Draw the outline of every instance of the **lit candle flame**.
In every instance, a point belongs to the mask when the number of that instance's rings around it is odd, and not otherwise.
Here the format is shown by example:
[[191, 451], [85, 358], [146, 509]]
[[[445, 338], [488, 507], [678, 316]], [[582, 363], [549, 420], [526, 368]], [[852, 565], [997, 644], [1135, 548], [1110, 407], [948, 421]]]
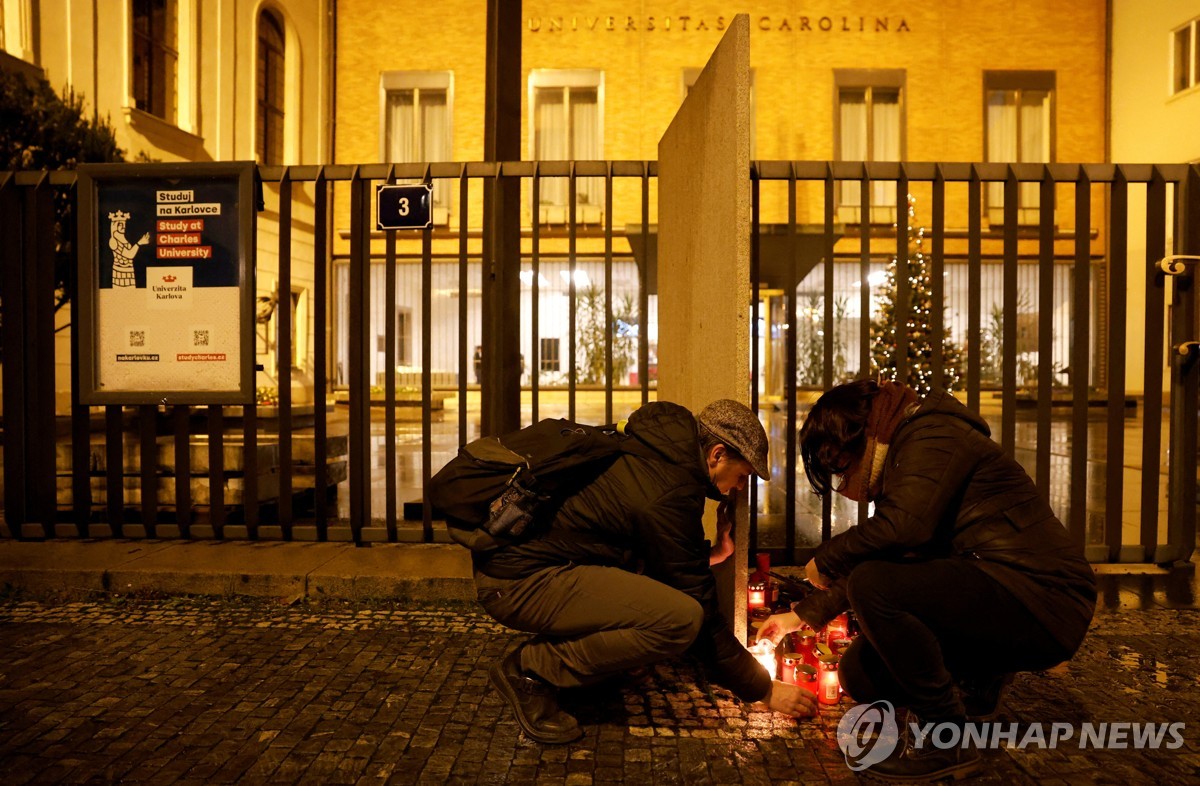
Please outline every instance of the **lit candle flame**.
[[773, 680], [777, 678], [777, 664], [775, 656], [775, 646], [770, 641], [765, 639], [754, 643], [747, 648], [759, 663], [761, 663]]

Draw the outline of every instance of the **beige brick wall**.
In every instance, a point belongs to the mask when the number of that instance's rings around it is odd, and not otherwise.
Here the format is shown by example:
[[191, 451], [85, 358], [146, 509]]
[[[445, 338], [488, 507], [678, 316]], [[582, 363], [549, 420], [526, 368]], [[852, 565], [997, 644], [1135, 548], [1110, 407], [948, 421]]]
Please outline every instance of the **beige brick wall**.
[[[1037, 69], [1057, 72], [1056, 155], [1058, 162], [1099, 162], [1105, 158], [1105, 3], [1096, 1], [1028, 0], [927, 0], [850, 2], [827, 0], [820, 2], [760, 2], [751, 16], [751, 65], [754, 72], [755, 158], [821, 160], [834, 157], [834, 68], [905, 68], [906, 160], [979, 161], [984, 157], [983, 71], [990, 69]], [[525, 0], [522, 67], [526, 76], [532, 68], [596, 68], [604, 70], [604, 158], [617, 160], [655, 158], [657, 143], [681, 102], [683, 68], [702, 66], [737, 8], [718, 1], [664, 2], [620, 0]], [[485, 36], [486, 18], [479, 3], [460, 1], [408, 5], [402, 13], [376, 0], [344, 0], [338, 3], [336, 162], [371, 162], [380, 158], [379, 75], [384, 70], [453, 70], [453, 158], [458, 161], [482, 159]], [[617, 191], [614, 225], [641, 219], [633, 183]], [[799, 220], [820, 222], [823, 203], [820, 186], [799, 189]], [[965, 225], [966, 191], [948, 190], [949, 225]], [[764, 203], [763, 221], [787, 220], [782, 188]], [[1071, 227], [1075, 217], [1070, 194], [1059, 202], [1058, 226]], [[530, 157], [528, 107], [523, 108], [523, 157]], [[1094, 206], [1093, 227], [1100, 226], [1102, 204]], [[479, 220], [478, 206], [472, 201], [472, 224]]]

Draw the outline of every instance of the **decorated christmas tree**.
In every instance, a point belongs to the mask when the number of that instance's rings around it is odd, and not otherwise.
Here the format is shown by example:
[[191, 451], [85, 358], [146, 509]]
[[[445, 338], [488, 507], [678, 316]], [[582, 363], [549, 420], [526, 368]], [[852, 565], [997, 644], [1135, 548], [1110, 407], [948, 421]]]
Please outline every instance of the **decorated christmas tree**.
[[[908, 252], [908, 296], [906, 320], [903, 328], [907, 336], [907, 376], [904, 382], [924, 397], [935, 385], [952, 391], [958, 387], [960, 380], [961, 350], [952, 339], [949, 327], [943, 327], [940, 336], [934, 335], [932, 317], [934, 306], [929, 261], [924, 244], [924, 228], [916, 225], [915, 198], [909, 194], [905, 224]], [[887, 277], [879, 295], [878, 306], [871, 323], [872, 361], [874, 369], [886, 379], [897, 381], [897, 260], [894, 256], [887, 269]], [[942, 353], [943, 379], [934, 380], [933, 360], [935, 351]]]

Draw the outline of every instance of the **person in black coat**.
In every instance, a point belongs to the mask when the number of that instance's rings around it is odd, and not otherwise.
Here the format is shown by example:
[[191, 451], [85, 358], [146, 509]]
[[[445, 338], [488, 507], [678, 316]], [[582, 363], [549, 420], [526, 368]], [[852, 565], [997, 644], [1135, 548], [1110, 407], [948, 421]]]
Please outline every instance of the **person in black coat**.
[[738, 402], [723, 399], [708, 406], [697, 418], [681, 406], [665, 402], [650, 403], [635, 411], [621, 430], [628, 435], [621, 456], [563, 502], [546, 527], [513, 543], [485, 552], [473, 552], [478, 600], [493, 618], [511, 628], [536, 634], [491, 668], [488, 676], [513, 709], [525, 734], [542, 743], [566, 743], [582, 735], [577, 721], [558, 706], [556, 689], [582, 686], [691, 650], [720, 682], [745, 701], [764, 701], [771, 709], [795, 716], [812, 714], [816, 699], [807, 689], [773, 680], [736, 638], [718, 610], [715, 580], [710, 565], [731, 552], [726, 520], [721, 523], [718, 544], [710, 546], [701, 524], [706, 498], [726, 499], [754, 474], [768, 478], [766, 433], [753, 411]]
[[[854, 612], [863, 632], [844, 653], [838, 670], [844, 690], [858, 703], [885, 700], [908, 710], [924, 723], [962, 724], [994, 715], [1001, 693], [1015, 672], [1045, 669], [1070, 658], [1081, 644], [1095, 609], [1096, 587], [1092, 569], [1023, 468], [994, 442], [984, 421], [944, 391], [933, 391], [922, 401], [904, 385], [863, 380], [832, 388], [815, 403], [800, 432], [800, 448], [809, 482], [818, 496], [833, 492], [875, 505], [872, 516], [819, 546], [805, 570], [810, 583], [822, 590], [765, 623], [759, 635], [776, 641], [805, 622], [818, 628], [849, 607]], [[903, 735], [890, 757], [870, 767], [873, 776], [906, 780], [964, 774], [978, 766], [979, 752], [964, 746], [944, 751], [932, 745], [916, 747]]]

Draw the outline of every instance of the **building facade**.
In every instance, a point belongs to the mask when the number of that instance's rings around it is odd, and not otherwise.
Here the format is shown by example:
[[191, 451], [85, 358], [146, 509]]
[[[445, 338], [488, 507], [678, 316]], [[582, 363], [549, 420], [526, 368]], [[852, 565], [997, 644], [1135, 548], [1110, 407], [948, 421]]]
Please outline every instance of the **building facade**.
[[[1170, 0], [1149, 5], [1118, 0], [1112, 3], [1111, 111], [1111, 160], [1134, 163], [1200, 163], [1200, 140], [1194, 132], [1200, 122], [1200, 1]], [[1128, 230], [1130, 270], [1128, 299], [1131, 306], [1145, 301], [1146, 217], [1144, 203], [1132, 200]], [[1130, 326], [1128, 386], [1133, 390], [1142, 388], [1143, 340]]]
[[[171, 161], [249, 159], [275, 165], [478, 161], [483, 157], [486, 17], [470, 2], [392, 5], [363, 1], [125, 0], [97, 5], [66, 0], [2, 0], [3, 62], [43, 73], [55, 87], [70, 85], [112, 123], [129, 158]], [[1148, 96], [1126, 72], [1146, 73], [1131, 52], [1142, 28], [1176, 5], [1168, 41], [1188, 24], [1187, 3], [1167, 4], [1146, 15], [1114, 3], [1112, 21], [1100, 2], [856, 3], [830, 1], [816, 6], [786, 2], [759, 3], [751, 16], [752, 158], [760, 160], [917, 161], [1020, 163], [1096, 162], [1108, 159], [1107, 96], [1112, 75], [1113, 161], [1159, 159], [1156, 149], [1137, 151], [1152, 113], [1123, 111]], [[522, 4], [522, 158], [532, 161], [643, 161], [657, 159], [659, 139], [736, 9], [714, 2], [526, 2]], [[642, 212], [638, 180], [614, 180], [611, 216], [606, 214], [603, 178], [580, 177], [577, 183], [575, 269], [571, 279], [567, 178], [543, 178], [535, 206], [529, 182], [523, 185], [524, 312], [533, 316], [532, 226], [541, 233], [536, 342], [531, 327], [521, 341], [538, 360], [525, 370], [525, 383], [561, 384], [572, 365], [585, 371], [581, 381], [599, 382], [585, 341], [567, 358], [568, 291], [575, 285], [580, 333], [594, 323], [610, 294], [618, 333], [617, 385], [653, 375], [657, 299], [652, 288], [647, 303], [651, 366], [640, 370], [635, 350], [640, 266], [651, 264], [629, 239], [641, 230]], [[462, 298], [468, 302], [467, 346], [481, 344], [481, 190], [473, 180], [464, 205], [456, 179], [434, 182], [434, 380], [447, 386], [473, 371], [459, 366], [458, 315]], [[858, 356], [860, 237], [871, 235], [872, 288], [907, 235], [893, 226], [906, 201], [893, 182], [873, 183], [865, 223], [858, 182], [836, 185], [835, 314], [839, 358]], [[312, 186], [296, 183], [293, 210], [294, 281], [288, 299], [277, 292], [277, 190], [268, 182], [259, 233], [258, 286], [264, 314], [258, 345], [268, 387], [276, 364], [271, 313], [289, 299], [297, 319], [292, 362], [303, 384], [312, 365]], [[381, 300], [385, 238], [372, 238], [372, 380], [382, 379], [384, 323], [395, 319], [395, 362], [403, 374], [418, 371], [422, 331], [418, 241], [408, 234], [398, 238], [398, 312], [388, 318]], [[1055, 367], [1067, 365], [1075, 211], [1073, 187], [1064, 183], [1055, 190], [1055, 245]], [[960, 344], [965, 333], [967, 188], [953, 182], [946, 187], [947, 320]], [[331, 382], [343, 382], [347, 352], [349, 205], [340, 184], [334, 188]], [[983, 340], [998, 335], [1003, 194], [999, 183], [984, 185]], [[777, 387], [784, 293], [776, 281], [763, 280], [764, 393]], [[1040, 310], [1032, 265], [1022, 265], [1018, 316], [1022, 347], [1037, 346], [1032, 317]], [[1106, 298], [1104, 202], [1092, 199], [1093, 303]], [[1018, 189], [1021, 259], [1036, 260], [1037, 184]], [[797, 188], [796, 221], [802, 228], [822, 226], [824, 184], [801, 182]], [[786, 183], [763, 182], [761, 219], [768, 228], [788, 222]], [[822, 310], [824, 286], [818, 266], [794, 293], [802, 314]], [[469, 285], [460, 292], [457, 263], [464, 212], [468, 218]], [[929, 226], [929, 185], [914, 183], [915, 225]], [[604, 226], [614, 227], [612, 291], [604, 293]], [[1164, 99], [1164, 110], [1186, 111], [1192, 83]], [[1092, 384], [1103, 383], [1103, 338], [1093, 347]], [[656, 190], [650, 181], [649, 225], [656, 222]], [[838, 377], [860, 372], [851, 360], [835, 369]], [[1111, 72], [1105, 61], [1111, 28], [1114, 52]], [[1025, 351], [1024, 372], [1033, 373], [1034, 356]], [[800, 341], [818, 341], [816, 328], [800, 334]], [[801, 363], [802, 384], [816, 372]]]
[[[47, 80], [60, 93], [68, 88], [84, 98], [85, 110], [109, 121], [128, 161], [186, 162], [252, 160], [265, 165], [317, 164], [329, 159], [330, 97], [332, 91], [330, 5], [327, 1], [263, 0], [108, 0], [98, 3], [75, 0], [0, 0], [0, 67]], [[294, 209], [292, 300], [301, 326], [291, 360], [301, 374], [311, 366], [311, 316], [307, 307], [312, 285], [312, 196], [298, 186]], [[268, 182], [258, 224], [257, 288], [264, 315], [272, 314], [271, 303], [277, 301], [278, 191]], [[273, 319], [265, 318], [259, 326], [260, 385], [271, 386], [277, 365]], [[69, 330], [58, 332], [60, 407], [69, 401]], [[71, 319], [65, 308], [58, 317], [65, 326]]]
[[[840, 2], [759, 2], [751, 15], [752, 160], [997, 162], [1006, 163], [1100, 162], [1106, 159], [1107, 14], [1104, 2]], [[718, 2], [525, 1], [522, 5], [522, 157], [530, 161], [654, 160], [660, 138], [737, 8]], [[351, 0], [337, 3], [336, 132], [333, 157], [338, 163], [482, 160], [486, 19], [480, 8], [464, 1], [406, 8]], [[836, 184], [837, 241], [835, 279], [840, 355], [858, 357], [859, 237], [869, 228], [875, 284], [907, 234], [894, 226], [907, 201], [892, 181], [871, 184], [871, 215], [863, 220], [858, 182]], [[523, 219], [526, 256], [535, 220], [542, 232], [537, 351], [542, 384], [553, 384], [568, 368], [565, 341], [567, 179], [545, 178], [536, 205], [525, 183]], [[1055, 365], [1067, 365], [1075, 211], [1073, 187], [1065, 183], [1056, 190], [1055, 284]], [[960, 342], [965, 331], [967, 187], [953, 182], [946, 187], [947, 320]], [[583, 298], [602, 272], [603, 178], [578, 178], [576, 199], [576, 291]], [[636, 234], [642, 218], [636, 183], [613, 182], [614, 303], [637, 302], [638, 249], [622, 235]], [[1003, 184], [984, 184], [984, 333], [1000, 298]], [[463, 207], [454, 181], [435, 184], [434, 259], [448, 255], [443, 280], [450, 281]], [[434, 301], [434, 372], [457, 373], [457, 303]], [[1018, 188], [1021, 260], [1036, 261], [1039, 186], [1028, 182]], [[1035, 347], [1036, 265], [1022, 266], [1018, 317], [1023, 345]], [[796, 201], [796, 223], [816, 228], [824, 223], [824, 184], [799, 183]], [[1093, 298], [1104, 298], [1103, 199], [1092, 201]], [[764, 226], [788, 222], [786, 183], [763, 182], [761, 212]], [[803, 280], [796, 296], [799, 306], [820, 310], [823, 287], [819, 268]], [[420, 292], [401, 286], [399, 323], [419, 326]], [[928, 226], [929, 185], [913, 183], [916, 225]], [[418, 328], [395, 331], [410, 346], [396, 347], [396, 358], [411, 358], [422, 340]], [[420, 254], [416, 242], [400, 238], [400, 281]], [[472, 286], [468, 344], [479, 344], [479, 289]], [[764, 280], [763, 314], [781, 314], [779, 286]], [[477, 230], [481, 215], [477, 188], [466, 204], [469, 228]], [[771, 344], [781, 322], [763, 329], [764, 357], [772, 358]], [[335, 258], [346, 258], [348, 242], [345, 231], [335, 234]], [[766, 363], [762, 384], [767, 395], [779, 370]], [[634, 382], [641, 370], [632, 362], [616, 384]], [[856, 375], [858, 365], [847, 361], [835, 375]], [[373, 258], [382, 260], [381, 235], [373, 243]], [[334, 219], [343, 230], [349, 225], [344, 209]], [[1093, 364], [1092, 383], [1104, 374], [1102, 365]], [[651, 225], [657, 213], [652, 192], [649, 209]]]

